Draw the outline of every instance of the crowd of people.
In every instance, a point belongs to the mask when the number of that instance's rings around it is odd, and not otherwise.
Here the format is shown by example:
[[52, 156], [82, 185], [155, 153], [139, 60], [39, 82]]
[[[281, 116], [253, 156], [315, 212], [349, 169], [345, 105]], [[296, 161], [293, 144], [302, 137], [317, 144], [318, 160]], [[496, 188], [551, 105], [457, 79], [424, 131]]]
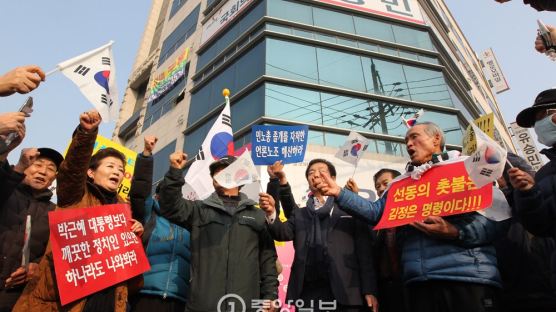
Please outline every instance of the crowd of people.
[[[282, 162], [267, 167], [270, 179], [265, 192], [260, 192], [258, 203], [241, 192], [241, 186], [225, 189], [213, 177], [236, 161], [235, 156], [225, 156], [213, 162], [209, 169], [215, 191], [205, 200], [186, 200], [182, 193], [188, 157], [182, 152], [175, 152], [169, 156], [169, 170], [153, 192], [153, 154], [158, 138], [145, 135], [143, 152], [137, 155], [128, 202], [117, 194], [124, 177], [126, 157], [113, 147], [93, 152], [101, 117], [95, 109], [81, 114], [65, 157], [56, 150], [46, 147], [23, 147], [16, 165], [9, 165], [8, 156], [25, 138], [25, 112], [0, 113], [0, 280], [0, 311], [159, 311], [277, 311], [290, 305], [299, 311], [474, 312], [500, 311], [531, 312], [556, 311], [556, 88], [540, 92], [532, 106], [519, 113], [516, 119], [519, 126], [535, 129], [540, 143], [550, 147], [542, 152], [551, 160], [536, 173], [523, 158], [510, 152], [504, 173], [493, 186], [494, 198], [511, 207], [512, 218], [498, 221], [478, 212], [468, 212], [446, 217], [434, 216], [403, 226], [376, 231], [372, 229], [383, 216], [390, 184], [403, 173], [384, 167], [371, 177], [379, 199], [373, 202], [360, 196], [358, 182], [350, 178], [342, 188], [336, 180], [338, 173], [333, 163], [325, 159], [310, 159], [306, 167], [305, 176], [310, 192], [306, 203], [296, 203]], [[141, 240], [151, 267], [149, 271], [65, 305], [61, 304], [49, 234], [48, 212], [87, 208], [129, 202], [133, 218], [127, 226]], [[424, 172], [440, 162], [465, 159], [458, 151], [446, 151], [443, 131], [433, 122], [418, 122], [405, 133], [406, 150], [410, 158], [406, 170]], [[0, 77], [0, 96], [32, 92], [46, 79], [43, 72], [37, 65], [17, 68]], [[281, 266], [274, 242], [292, 241], [295, 251], [285, 302], [277, 301]], [[21, 265], [26, 220], [30, 214], [32, 221], [28, 264]], [[525, 1], [537, 8], [550, 9], [550, 3]], [[50, 187], [56, 179], [57, 201], [53, 204]], [[544, 53], [542, 41], [537, 38], [536, 49]], [[16, 134], [10, 142], [5, 142], [9, 134]], [[246, 305], [238, 308], [238, 301]]]

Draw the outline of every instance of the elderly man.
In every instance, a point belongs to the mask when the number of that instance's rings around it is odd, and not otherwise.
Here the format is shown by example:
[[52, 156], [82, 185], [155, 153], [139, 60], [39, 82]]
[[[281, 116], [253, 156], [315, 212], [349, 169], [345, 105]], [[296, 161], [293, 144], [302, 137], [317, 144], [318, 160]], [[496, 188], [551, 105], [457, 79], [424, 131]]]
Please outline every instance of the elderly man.
[[[498, 289], [501, 285], [495, 251], [492, 243], [499, 228], [496, 223], [475, 212], [447, 217], [430, 216], [421, 222], [415, 222], [398, 230], [397, 235], [402, 249], [401, 253], [404, 283], [408, 286], [409, 302], [412, 311], [498, 311]], [[444, 137], [440, 128], [435, 124], [427, 122], [416, 125], [407, 131], [405, 139], [407, 151], [411, 159], [408, 169], [421, 171], [431, 163], [440, 161], [449, 157], [453, 158], [454, 154], [442, 153], [444, 146]], [[376, 224], [382, 215], [387, 193], [377, 202], [370, 202], [348, 190], [340, 188], [330, 176], [324, 173], [322, 182], [318, 187], [324, 195], [334, 196], [339, 207], [348, 213], [365, 220], [370, 224]]]
[[[368, 227], [362, 222], [353, 218], [338, 208], [333, 198], [324, 196], [316, 187], [322, 180], [322, 173], [327, 172], [334, 180], [336, 176], [336, 169], [328, 160], [316, 158], [309, 162], [305, 174], [311, 192], [305, 208], [286, 207], [293, 202], [282, 202], [286, 211], [292, 211], [286, 223], [277, 218], [274, 198], [268, 194], [260, 194], [260, 207], [266, 212], [269, 229], [274, 239], [278, 241], [294, 241], [295, 255], [288, 284], [287, 297], [288, 302], [294, 302], [299, 311], [326, 311], [330, 310], [345, 311], [368, 311], [368, 306], [378, 310], [378, 303], [376, 299], [376, 284], [371, 251], [371, 233]], [[281, 186], [279, 198], [292, 198], [291, 189], [288, 184]]]
[[160, 185], [160, 202], [161, 214], [171, 222], [190, 230], [191, 240], [191, 278], [190, 293], [186, 305], [188, 311], [222, 311], [230, 309], [253, 311], [259, 306], [264, 311], [271, 311], [271, 301], [277, 299], [277, 290], [278, 282], [275, 262], [277, 258], [274, 243], [266, 227], [264, 212], [256, 207], [256, 203], [240, 191], [240, 186], [228, 189], [221, 186], [213, 177], [236, 160], [234, 156], [226, 156], [212, 163], [209, 168], [215, 190], [207, 199], [195, 201], [183, 199], [181, 188], [185, 183], [183, 174], [187, 161], [187, 155], [182, 152], [175, 152], [170, 157], [170, 168]]
[[[13, 168], [6, 161], [6, 154], [0, 156], [0, 275], [2, 282], [0, 286], [0, 311], [10, 311], [20, 295], [28, 281], [36, 276], [39, 262], [46, 248], [49, 236], [48, 212], [54, 209], [55, 205], [50, 200], [53, 195], [49, 188], [56, 177], [57, 170], [63, 159], [61, 154], [52, 149], [47, 148], [23, 149], [19, 161]], [[22, 260], [22, 252], [27, 216], [31, 216], [31, 233], [29, 247], [29, 265], [23, 266]]]

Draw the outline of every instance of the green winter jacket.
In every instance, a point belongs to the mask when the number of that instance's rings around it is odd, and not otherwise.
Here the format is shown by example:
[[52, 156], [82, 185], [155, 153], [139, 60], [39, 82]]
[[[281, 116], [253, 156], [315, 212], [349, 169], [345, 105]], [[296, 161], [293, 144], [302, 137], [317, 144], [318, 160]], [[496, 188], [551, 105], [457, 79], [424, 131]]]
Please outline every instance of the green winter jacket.
[[235, 308], [242, 310], [237, 296], [241, 297], [245, 305], [245, 310], [249, 311], [253, 304], [262, 299], [276, 299], [278, 284], [276, 266], [276, 253], [273, 241], [267, 229], [264, 212], [255, 206], [256, 202], [247, 198], [245, 194], [240, 193], [240, 202], [233, 215], [226, 210], [220, 197], [215, 193], [206, 199], [194, 201], [183, 199], [181, 188], [185, 183], [182, 169], [170, 168], [161, 184], [159, 203], [162, 215], [172, 222], [189, 230], [191, 234], [191, 277], [190, 292], [187, 302], [187, 311], [217, 311], [217, 305], [222, 312], [235, 303]]

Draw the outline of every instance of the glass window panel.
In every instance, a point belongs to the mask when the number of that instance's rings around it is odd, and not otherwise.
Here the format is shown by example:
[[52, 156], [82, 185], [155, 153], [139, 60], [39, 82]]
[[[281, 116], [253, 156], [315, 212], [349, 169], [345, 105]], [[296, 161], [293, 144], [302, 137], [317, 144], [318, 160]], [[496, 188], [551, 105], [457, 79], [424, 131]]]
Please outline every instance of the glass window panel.
[[170, 19], [175, 15], [180, 8], [184, 5], [187, 0], [173, 0], [171, 9], [170, 13], [169, 18]]
[[238, 24], [239, 22], [239, 32], [242, 34], [253, 25], [261, 18], [265, 15], [265, 5], [264, 1], [259, 1], [259, 2], [256, 6], [251, 9], [252, 10], [238, 20]]
[[416, 101], [433, 103], [434, 104], [453, 107], [453, 105], [447, 85], [442, 72], [423, 68], [403, 65], [407, 81], [408, 90], [411, 100]]
[[234, 66], [236, 70], [235, 71], [235, 91], [237, 92], [244, 88], [250, 83], [256, 79], [264, 74], [264, 52], [264, 42], [259, 44], [243, 55], [236, 62]]
[[271, 16], [295, 22], [304, 23], [304, 24], [313, 25], [313, 21], [312, 10], [311, 6], [304, 4], [296, 2], [291, 1], [275, 0], [268, 0], [268, 14]]
[[244, 97], [232, 104], [231, 108], [232, 122], [232, 127], [234, 131], [236, 131], [242, 128], [260, 117], [264, 115], [264, 88], [261, 86], [250, 93]]
[[356, 90], [364, 92], [366, 91], [361, 62], [361, 57], [353, 54], [344, 53], [332, 50], [320, 48], [317, 48], [317, 53], [319, 76], [319, 80], [320, 84]]
[[315, 39], [318, 40], [331, 43], [336, 43], [336, 37], [334, 36], [318, 33], [315, 34]]
[[288, 34], [292, 34], [292, 28], [290, 27], [273, 24], [267, 24], [267, 28], [268, 30], [283, 33]]
[[175, 28], [175, 29], [164, 41], [161, 48], [160, 56], [158, 64], [162, 64], [181, 44], [183, 44], [196, 28], [198, 18], [200, 9], [200, 4]]
[[314, 36], [313, 32], [300, 29], [294, 28], [293, 30], [293, 34], [296, 36], [312, 39]]
[[355, 16], [354, 18], [356, 33], [359, 35], [364, 36], [370, 38], [382, 40], [392, 42], [394, 42], [394, 37], [392, 27], [390, 24], [367, 18], [359, 17]]
[[314, 21], [314, 25], [320, 27], [327, 28], [343, 32], [350, 33], [355, 33], [355, 30], [352, 16], [346, 13], [343, 13], [331, 10], [314, 7], [313, 11]]
[[392, 25], [393, 29], [395, 38], [398, 43], [420, 48], [430, 50], [434, 50], [434, 47], [430, 38], [428, 32], [410, 28], [408, 27], [397, 25]]
[[214, 123], [218, 115], [216, 115], [207, 121], [202, 125], [189, 134], [185, 135], [183, 151], [187, 154], [190, 159], [194, 158], [197, 154], [204, 140], [210, 129]]
[[235, 86], [235, 68], [234, 64], [233, 64], [221, 72], [210, 82], [211, 88], [211, 102], [205, 102], [204, 104], [206, 107], [206, 112], [210, 111], [218, 105], [223, 103], [224, 99], [221, 94], [223, 89], [227, 88], [231, 90], [238, 90]]
[[320, 99], [319, 92], [297, 88], [293, 88], [275, 84], [267, 84], [265, 95], [265, 115], [282, 119], [291, 120], [302, 122], [318, 124], [322, 124], [322, 116], [320, 108]]
[[353, 40], [338, 38], [338, 44], [354, 47], [357, 47], [357, 42]]
[[418, 57], [416, 53], [408, 52], [399, 50], [399, 56], [405, 58], [414, 60], [418, 60]]
[[358, 44], [359, 48], [364, 49], [370, 51], [378, 51], [378, 47], [377, 45], [363, 42], [358, 42]]
[[419, 54], [418, 53], [418, 57], [420, 61], [429, 63], [438, 64], [439, 64], [439, 62], [437, 58], [435, 57]]
[[267, 74], [290, 79], [314, 83], [318, 83], [316, 52], [314, 47], [297, 44], [291, 42], [271, 39], [267, 39], [266, 43], [267, 47], [266, 51], [267, 53], [266, 70]]
[[167, 171], [169, 170], [169, 155], [175, 152], [176, 146], [176, 139], [163, 148], [153, 155], [153, 183], [158, 181], [162, 179]]
[[212, 102], [211, 93], [211, 84], [209, 83], [196, 92], [192, 94], [191, 99], [188, 116], [188, 126], [194, 123], [205, 115], [208, 111], [206, 107], [208, 104]]
[[381, 95], [404, 98], [408, 98], [407, 86], [405, 82], [405, 78], [402, 66], [401, 64], [390, 62], [392, 61], [385, 61], [378, 59], [366, 58], [362, 58], [365, 81], [368, 92]]
[[394, 48], [385, 47], [383, 46], [379, 46], [379, 52], [390, 55], [397, 56], [398, 56], [398, 50]]

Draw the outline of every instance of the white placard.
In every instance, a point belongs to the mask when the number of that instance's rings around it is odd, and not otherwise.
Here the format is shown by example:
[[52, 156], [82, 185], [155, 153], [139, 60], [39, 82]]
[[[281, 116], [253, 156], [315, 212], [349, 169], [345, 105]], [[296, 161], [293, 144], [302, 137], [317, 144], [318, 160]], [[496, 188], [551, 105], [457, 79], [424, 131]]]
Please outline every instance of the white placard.
[[540, 154], [530, 134], [529, 129], [518, 126], [517, 123], [514, 122], [510, 124], [515, 140], [518, 144], [519, 148], [522, 152], [523, 157], [525, 158], [528, 163], [532, 166], [535, 171], [537, 171], [543, 166], [543, 162]]
[[489, 49], [481, 53], [481, 58], [483, 62], [485, 73], [496, 93], [498, 94], [502, 92], [506, 91], [510, 89], [508, 84], [498, 63], [492, 49]]

